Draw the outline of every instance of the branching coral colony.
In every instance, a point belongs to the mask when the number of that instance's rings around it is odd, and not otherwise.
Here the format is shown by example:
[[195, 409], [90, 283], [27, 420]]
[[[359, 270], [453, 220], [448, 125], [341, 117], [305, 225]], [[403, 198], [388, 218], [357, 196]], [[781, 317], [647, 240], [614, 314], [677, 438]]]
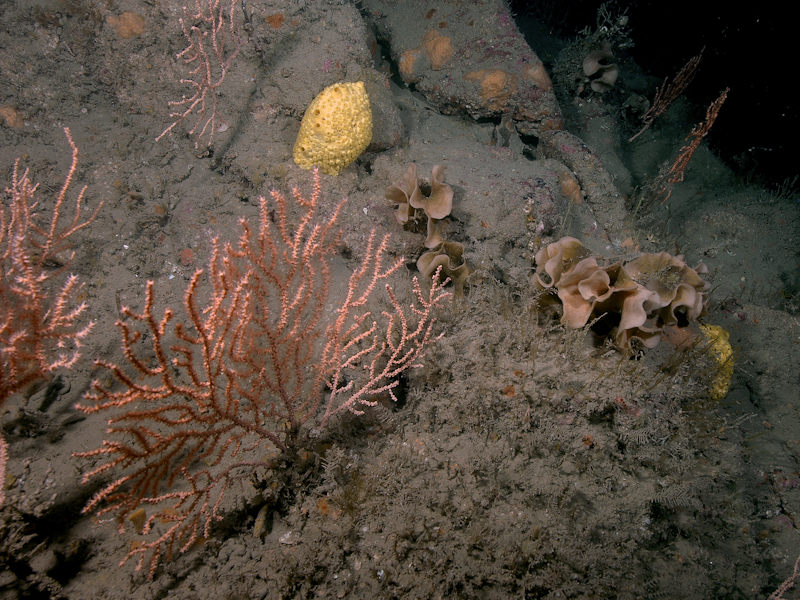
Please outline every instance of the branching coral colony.
[[[270, 449], [293, 455], [303, 432], [327, 426], [333, 416], [347, 411], [358, 415], [382, 397], [393, 398], [399, 374], [415, 366], [436, 337], [432, 310], [449, 295], [437, 278], [425, 294], [415, 278], [413, 285], [416, 302], [404, 308], [386, 281], [402, 264], [402, 259], [386, 264], [387, 235], [379, 241], [373, 232], [360, 265], [351, 275], [342, 301], [327, 323], [330, 281], [330, 260], [338, 241], [337, 219], [344, 200], [327, 216], [320, 214], [320, 175], [314, 170], [314, 192], [308, 198], [295, 189], [292, 195], [302, 211], [299, 220], [291, 223], [289, 201], [280, 193], [272, 192], [272, 204], [262, 197], [257, 229], [241, 219], [241, 234], [235, 245], [214, 239], [209, 268], [195, 272], [186, 288], [181, 319], [170, 307], [157, 313], [153, 281], [147, 283], [143, 312], [123, 308], [124, 319], [117, 323], [129, 369], [102, 360], [96, 363], [111, 373], [117, 385], [108, 388], [96, 380], [79, 409], [87, 413], [114, 409], [102, 447], [76, 456], [101, 462], [83, 475], [84, 483], [113, 472], [115, 479], [100, 490], [85, 507], [84, 512], [115, 513], [122, 529], [127, 520], [140, 523], [143, 542], [132, 546], [122, 563], [136, 556], [138, 571], [148, 559], [148, 577], [152, 577], [161, 557], [185, 551], [202, 538], [208, 538], [230, 488], [271, 463]], [[392, 308], [382, 313], [382, 324], [364, 309], [370, 297], [382, 282]]]
[[225, 2], [221, 0], [195, 0], [194, 12], [184, 7], [184, 15], [179, 21], [188, 45], [176, 56], [190, 66], [190, 73], [179, 82], [186, 85], [193, 91], [190, 96], [183, 95], [180, 100], [169, 102], [173, 122], [157, 136], [156, 141], [160, 140], [179, 124], [194, 116], [195, 122], [187, 134], [197, 136], [195, 143], [196, 149], [202, 137], [207, 134], [207, 146], [212, 144], [215, 132], [219, 130], [218, 119], [218, 93], [243, 44], [239, 34], [240, 29], [235, 18], [236, 2], [232, 0]]
[[[75, 275], [67, 275], [57, 292], [55, 282], [74, 255], [68, 245], [70, 237], [94, 221], [101, 207], [101, 202], [87, 218], [83, 216], [85, 187], [80, 190], [71, 209], [66, 198], [78, 165], [78, 150], [68, 129], [64, 128], [72, 153], [71, 164], [64, 182], [52, 205], [47, 207], [36, 198], [38, 185], [31, 182], [28, 169], [20, 173], [19, 160], [14, 164], [11, 186], [5, 189], [6, 197], [0, 205], [0, 407], [11, 396], [37, 380], [49, 377], [56, 371], [72, 367], [79, 358], [83, 344], [93, 326], [92, 322], [81, 322], [87, 305], [82, 302], [75, 304], [75, 298], [80, 295], [83, 286]], [[0, 506], [4, 499], [5, 466], [7, 458], [6, 443], [0, 436]], [[39, 210], [49, 218], [49, 223], [40, 223]]]

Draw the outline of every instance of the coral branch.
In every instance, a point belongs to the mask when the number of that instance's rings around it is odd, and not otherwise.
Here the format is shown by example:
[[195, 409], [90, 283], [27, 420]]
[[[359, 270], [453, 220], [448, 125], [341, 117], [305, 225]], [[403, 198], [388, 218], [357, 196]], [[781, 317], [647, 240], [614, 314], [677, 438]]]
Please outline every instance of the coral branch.
[[202, 137], [208, 134], [207, 145], [211, 145], [217, 127], [218, 109], [218, 92], [243, 44], [235, 18], [236, 0], [229, 0], [225, 3], [220, 0], [195, 0], [194, 13], [184, 7], [184, 15], [179, 21], [188, 46], [176, 56], [191, 68], [187, 77], [180, 80], [181, 84], [189, 85], [192, 96], [183, 95], [180, 100], [168, 102], [171, 109], [177, 109], [169, 114], [174, 121], [155, 138], [158, 142], [178, 125], [194, 114], [196, 121], [188, 133], [196, 136], [195, 145], [196, 149]]
[[683, 93], [693, 78], [700, 63], [704, 49], [704, 47], [699, 54], [689, 59], [676, 75], [670, 83], [666, 78], [656, 92], [651, 107], [642, 115], [641, 119], [645, 125], [627, 141], [633, 141], [649, 128], [656, 118], [665, 112], [670, 105]]
[[793, 588], [798, 581], [800, 581], [800, 556], [798, 556], [797, 560], [796, 560], [792, 574], [784, 581], [781, 584], [769, 597], [768, 600], [787, 600], [784, 595], [788, 591]]
[[711, 103], [707, 109], [704, 121], [696, 125], [686, 137], [687, 143], [680, 150], [675, 160], [668, 171], [665, 186], [664, 195], [661, 204], [665, 203], [671, 195], [673, 185], [683, 181], [685, 170], [691, 158], [714, 123], [730, 89], [726, 88], [715, 101]]
[[[39, 186], [31, 182], [28, 169], [20, 173], [19, 160], [14, 163], [11, 186], [5, 189], [6, 198], [0, 205], [0, 406], [11, 396], [38, 379], [49, 377], [55, 370], [72, 367], [79, 358], [83, 344], [95, 323], [80, 324], [86, 308], [85, 302], [75, 303], [75, 298], [80, 296], [83, 286], [75, 275], [68, 275], [59, 288], [55, 288], [55, 280], [75, 254], [69, 248], [70, 237], [94, 221], [101, 207], [101, 202], [89, 217], [84, 216], [85, 185], [77, 194], [70, 223], [64, 225], [62, 219], [66, 210], [65, 203], [78, 163], [78, 151], [68, 128], [64, 131], [71, 149], [71, 164], [62, 186], [52, 206], [45, 209], [50, 221], [46, 226], [38, 223], [36, 211], [42, 207], [35, 196]], [[6, 443], [0, 439], [0, 475], [4, 473], [7, 450]], [[3, 486], [0, 485], [0, 505], [3, 500]]]
[[[121, 563], [136, 557], [138, 570], [146, 563], [151, 578], [160, 560], [187, 550], [201, 538], [208, 538], [230, 488], [270, 465], [277, 451], [294, 457], [302, 434], [315, 424], [325, 428], [333, 415], [346, 411], [359, 415], [380, 396], [393, 394], [399, 375], [416, 365], [435, 339], [433, 310], [447, 295], [437, 278], [426, 296], [414, 281], [415, 304], [403, 308], [386, 280], [402, 265], [402, 259], [386, 261], [387, 238], [370, 237], [363, 260], [349, 278], [347, 290], [332, 323], [325, 325], [331, 285], [330, 260], [339, 240], [337, 221], [343, 202], [334, 207], [332, 215], [321, 215], [319, 174], [315, 170], [312, 195], [291, 192], [301, 215], [293, 221], [286, 197], [277, 192], [260, 199], [257, 229], [242, 218], [240, 236], [233, 244], [214, 240], [208, 269], [195, 272], [186, 289], [182, 310], [156, 309], [154, 282], [147, 283], [142, 313], [126, 307], [118, 324], [128, 369], [98, 360], [117, 383], [111, 388], [96, 381], [79, 409], [89, 413], [114, 409], [108, 422], [107, 437], [100, 448], [76, 455], [96, 462], [83, 481], [114, 473], [118, 475], [86, 505], [84, 512], [115, 513], [120, 523], [143, 510], [148, 512], [141, 534], [147, 539], [133, 546]], [[364, 309], [379, 283], [383, 283], [392, 308], [383, 313], [383, 327]]]

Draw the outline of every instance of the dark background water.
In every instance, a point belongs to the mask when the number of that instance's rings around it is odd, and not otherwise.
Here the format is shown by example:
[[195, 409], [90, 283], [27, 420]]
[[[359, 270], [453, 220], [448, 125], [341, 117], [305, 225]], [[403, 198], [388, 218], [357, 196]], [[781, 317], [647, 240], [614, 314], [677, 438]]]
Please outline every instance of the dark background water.
[[[732, 89], [707, 139], [715, 151], [739, 174], [775, 187], [795, 178], [798, 174], [796, 140], [800, 129], [795, 92], [800, 76], [799, 33], [790, 2], [755, 2], [739, 4], [685, 0], [620, 0], [608, 4], [614, 14], [626, 12], [635, 46], [626, 51], [645, 72], [658, 78], [673, 77], [686, 61], [705, 47], [702, 63], [685, 95], [699, 107], [706, 106], [726, 87]], [[567, 41], [585, 27], [595, 27], [600, 0], [557, 0], [534, 2], [511, 0], [511, 8], [524, 30], [527, 17], [542, 20], [552, 33]], [[795, 179], [794, 192], [800, 190], [800, 183]]]

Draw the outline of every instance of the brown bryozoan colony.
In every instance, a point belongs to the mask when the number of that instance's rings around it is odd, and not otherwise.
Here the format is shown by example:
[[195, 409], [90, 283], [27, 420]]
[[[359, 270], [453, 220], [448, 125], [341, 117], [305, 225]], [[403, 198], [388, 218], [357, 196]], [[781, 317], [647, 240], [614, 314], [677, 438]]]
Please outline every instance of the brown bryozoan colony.
[[631, 261], [606, 264], [602, 257], [595, 256], [575, 238], [565, 237], [542, 248], [536, 254], [536, 286], [551, 293], [543, 296], [543, 301], [557, 297], [561, 305], [563, 323], [573, 329], [582, 328], [591, 322], [591, 328], [596, 332], [609, 337], [617, 348], [626, 353], [633, 353], [638, 349], [655, 347], [670, 328], [685, 327], [705, 314], [708, 300], [707, 293], [710, 285], [698, 275], [707, 271], [703, 264], [693, 269], [685, 263], [682, 256], [672, 256], [665, 252], [642, 255]]

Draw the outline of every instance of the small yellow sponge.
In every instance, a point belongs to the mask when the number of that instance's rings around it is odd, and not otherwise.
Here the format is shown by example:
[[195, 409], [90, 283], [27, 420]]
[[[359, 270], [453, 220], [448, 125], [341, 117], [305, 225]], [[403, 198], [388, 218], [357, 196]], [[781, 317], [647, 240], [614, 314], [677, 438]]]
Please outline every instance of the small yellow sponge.
[[709, 390], [710, 397], [715, 400], [719, 400], [725, 397], [728, 392], [734, 369], [734, 361], [732, 348], [729, 339], [729, 332], [719, 326], [701, 324], [700, 327], [709, 344], [708, 348], [711, 354], [718, 366], [717, 372], [712, 381]]
[[308, 169], [317, 165], [325, 174], [336, 175], [351, 163], [366, 149], [372, 138], [372, 114], [364, 82], [360, 81], [353, 83], [336, 83], [322, 90], [311, 103], [304, 114], [295, 144], [293, 154], [295, 163], [302, 168]]

